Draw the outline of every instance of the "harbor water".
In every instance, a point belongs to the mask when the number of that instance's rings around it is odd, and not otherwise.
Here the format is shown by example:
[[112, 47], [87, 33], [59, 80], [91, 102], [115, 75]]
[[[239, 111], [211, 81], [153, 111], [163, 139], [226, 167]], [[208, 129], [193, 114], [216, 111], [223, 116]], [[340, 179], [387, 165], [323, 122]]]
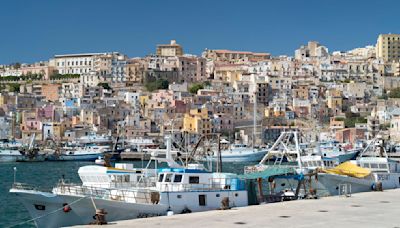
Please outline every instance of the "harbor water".
[[[31, 219], [30, 215], [17, 198], [13, 196], [8, 192], [14, 180], [14, 166], [17, 170], [16, 175], [16, 181], [33, 185], [42, 189], [50, 189], [55, 186], [62, 176], [73, 183], [81, 183], [77, 172], [79, 167], [87, 165], [94, 165], [94, 162], [34, 162], [32, 163], [0, 163], [0, 178], [1, 182], [0, 189], [0, 227], [35, 227], [33, 222], [17, 226], [13, 226]], [[244, 166], [253, 164], [255, 163], [223, 163], [223, 171], [226, 172], [242, 173]], [[147, 164], [140, 161], [133, 162], [135, 167], [141, 167]]]

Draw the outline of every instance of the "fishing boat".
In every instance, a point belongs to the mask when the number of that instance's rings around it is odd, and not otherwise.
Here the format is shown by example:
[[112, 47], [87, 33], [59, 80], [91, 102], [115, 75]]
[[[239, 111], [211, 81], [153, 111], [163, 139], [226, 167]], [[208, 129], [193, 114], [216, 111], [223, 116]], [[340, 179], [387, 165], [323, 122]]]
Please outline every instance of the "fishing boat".
[[[184, 167], [173, 160], [171, 154], [167, 153], [165, 158], [157, 160], [168, 163], [168, 168], [142, 169], [137, 169], [130, 167], [119, 167], [113, 168], [97, 166], [85, 166], [80, 168], [78, 172], [82, 182], [80, 185], [67, 183], [63, 180], [49, 192], [40, 191], [24, 184], [15, 183], [9, 192], [18, 197], [29, 212], [38, 227], [59, 227], [88, 224], [93, 221], [93, 217], [99, 208], [108, 213], [106, 217], [107, 221], [111, 221], [158, 216], [212, 210], [219, 209], [222, 202], [225, 207], [239, 207], [248, 205], [247, 194], [243, 181], [239, 180], [236, 174], [228, 173], [215, 173], [207, 171], [202, 164], [190, 164]], [[170, 140], [167, 144], [167, 151], [171, 150]]]
[[[268, 149], [266, 148], [255, 148], [249, 147], [245, 144], [233, 144], [227, 148], [229, 149], [221, 150], [221, 158], [223, 162], [253, 162], [260, 161], [265, 155], [268, 151]], [[213, 154], [208, 156], [204, 157], [204, 160], [208, 160], [217, 161], [219, 157], [218, 156], [218, 152], [214, 152]]]
[[61, 148], [60, 151], [56, 151], [52, 156], [48, 156], [48, 160], [59, 161], [95, 161], [99, 156], [103, 156], [106, 153], [111, 151], [109, 146], [104, 146], [93, 144], [87, 144], [83, 146], [66, 146]]
[[0, 141], [0, 162], [14, 162], [23, 157], [23, 155], [20, 151], [20, 149], [22, 146], [22, 144], [16, 141], [13, 140], [9, 141], [11, 140], [4, 140]]
[[379, 137], [373, 139], [370, 143], [361, 153], [359, 157], [333, 169], [327, 170], [323, 173], [319, 174], [319, 182], [328, 190], [331, 195], [343, 194], [344, 191], [348, 193], [366, 192], [373, 190], [376, 186], [381, 185], [383, 189], [391, 189], [400, 187], [400, 164], [396, 161], [389, 159], [383, 144], [383, 140]]
[[[313, 148], [309, 148], [312, 152], [308, 152], [300, 148], [299, 132], [295, 131], [288, 131], [286, 132], [282, 132], [281, 134], [268, 151], [268, 152], [257, 165], [247, 166], [243, 169], [246, 175], [251, 175], [256, 176], [260, 173], [260, 177], [265, 173], [273, 173], [277, 170], [283, 170], [283, 173], [290, 173], [293, 175], [283, 175], [273, 178], [268, 178], [268, 185], [266, 186], [270, 191], [279, 192], [296, 191], [300, 181], [304, 180], [304, 176], [315, 176], [317, 170], [327, 168], [335, 167], [338, 163], [336, 160], [322, 157], [323, 156], [313, 154]], [[318, 182], [310, 182], [311, 184], [310, 188], [321, 191], [322, 187]], [[306, 191], [301, 194], [306, 196]], [[272, 191], [272, 186], [274, 186]]]
[[338, 141], [332, 140], [331, 141], [327, 141], [319, 142], [317, 147], [316, 148], [316, 153], [317, 153], [326, 158], [335, 159], [337, 159], [339, 163], [342, 163], [356, 158], [360, 152], [360, 150], [356, 149], [348, 149], [344, 148], [340, 145]]

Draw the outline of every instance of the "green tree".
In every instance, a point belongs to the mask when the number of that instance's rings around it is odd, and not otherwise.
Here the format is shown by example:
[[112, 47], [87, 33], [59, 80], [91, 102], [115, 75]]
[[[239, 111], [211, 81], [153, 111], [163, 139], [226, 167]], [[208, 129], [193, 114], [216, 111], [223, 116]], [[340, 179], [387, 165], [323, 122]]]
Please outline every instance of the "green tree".
[[9, 86], [9, 91], [12, 92], [19, 92], [20, 90], [20, 84], [16, 83], [10, 83]]
[[198, 90], [205, 88], [203, 87], [205, 86], [201, 83], [195, 83], [197, 84], [193, 84], [189, 89], [189, 92], [193, 94], [196, 94]]
[[100, 86], [104, 88], [105, 89], [110, 90], [111, 88], [108, 83], [104, 82], [100, 82], [102, 83], [98, 83], [98, 86]]
[[163, 79], [158, 79], [158, 80], [150, 82], [147, 82], [145, 85], [146, 89], [151, 92], [159, 89], [168, 89], [169, 83], [167, 80]]
[[389, 97], [392, 98], [400, 98], [400, 87], [396, 88], [390, 91], [389, 93]]

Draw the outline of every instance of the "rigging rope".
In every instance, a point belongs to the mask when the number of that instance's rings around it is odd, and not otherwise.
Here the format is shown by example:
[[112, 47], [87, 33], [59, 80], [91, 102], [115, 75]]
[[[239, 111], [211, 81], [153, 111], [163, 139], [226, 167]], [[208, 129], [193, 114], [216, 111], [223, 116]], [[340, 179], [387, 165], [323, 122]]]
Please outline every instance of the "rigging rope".
[[[63, 207], [57, 209], [53, 211], [43, 215], [33, 218], [23, 222], [6, 227], [6, 228], [10, 228], [22, 225], [42, 218], [55, 213], [64, 209], [64, 205]], [[83, 197], [81, 198], [80, 198], [68, 204], [68, 205], [72, 205], [88, 197]]]

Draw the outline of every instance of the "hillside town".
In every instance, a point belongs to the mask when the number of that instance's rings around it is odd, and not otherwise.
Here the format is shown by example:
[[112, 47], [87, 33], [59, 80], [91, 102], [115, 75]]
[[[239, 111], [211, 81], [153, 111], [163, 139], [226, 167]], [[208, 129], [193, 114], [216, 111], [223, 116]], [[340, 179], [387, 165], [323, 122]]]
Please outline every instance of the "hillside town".
[[156, 144], [162, 144], [165, 135], [173, 135], [174, 142], [195, 143], [205, 134], [218, 134], [230, 142], [238, 142], [248, 145], [266, 145], [276, 140], [281, 132], [291, 129], [305, 130], [309, 141], [333, 140], [353, 146], [359, 141], [372, 139], [380, 132], [395, 146], [400, 140], [400, 34], [380, 34], [376, 44], [347, 51], [329, 51], [328, 47], [316, 41], [311, 41], [294, 51], [294, 56], [274, 56], [269, 53], [258, 53], [239, 50], [207, 49], [199, 56], [185, 53], [185, 49], [174, 40], [167, 44], [158, 44], [153, 53], [143, 57], [129, 57], [119, 52], [63, 54], [57, 54], [48, 60], [34, 63], [15, 63], [8, 65], [0, 65], [0, 107], [0, 139], [16, 139], [28, 144], [33, 136], [37, 144], [45, 145], [49, 143], [70, 142], [92, 134], [120, 137], [126, 140], [148, 140]]

